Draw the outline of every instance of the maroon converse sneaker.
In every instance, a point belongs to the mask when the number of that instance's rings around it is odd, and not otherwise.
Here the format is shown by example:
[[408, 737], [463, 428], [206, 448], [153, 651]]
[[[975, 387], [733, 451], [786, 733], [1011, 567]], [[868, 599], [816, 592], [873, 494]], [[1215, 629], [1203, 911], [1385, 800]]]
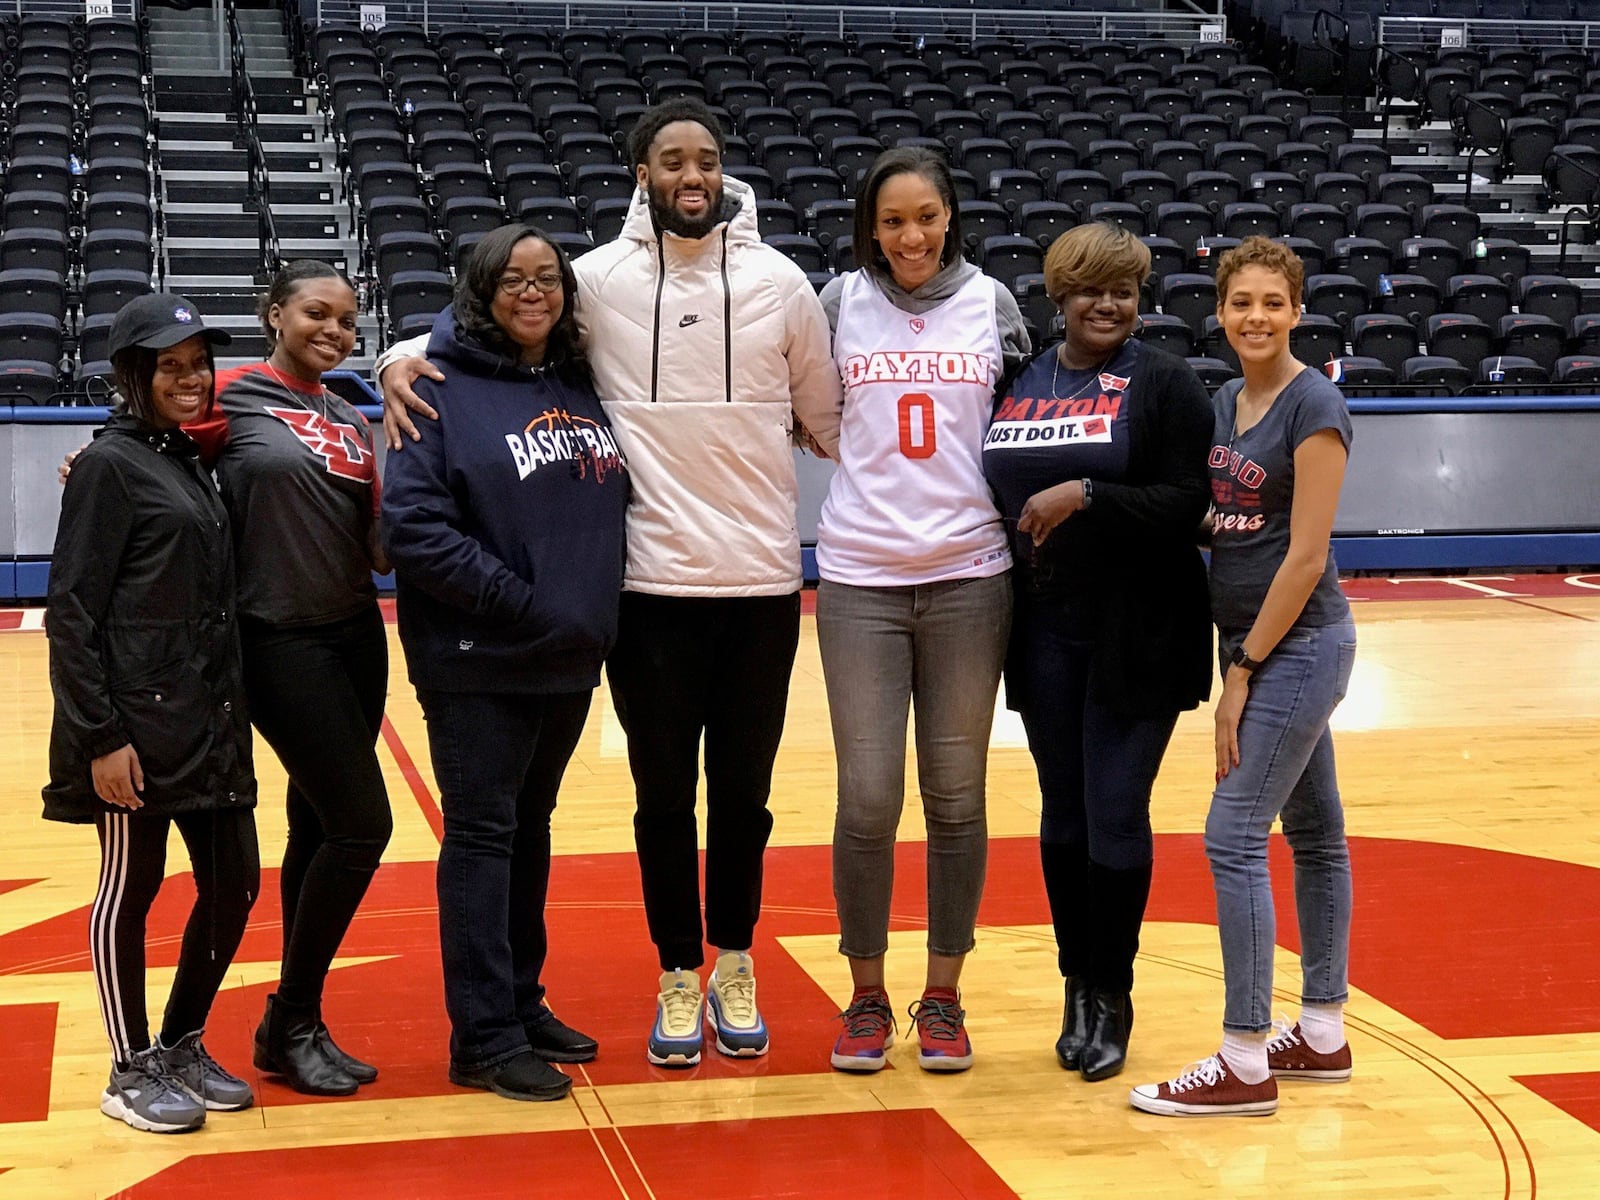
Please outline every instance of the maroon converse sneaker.
[[833, 1067], [843, 1071], [872, 1072], [880, 1070], [887, 1064], [886, 1050], [894, 1044], [895, 1024], [887, 994], [883, 988], [857, 988], [849, 1007], [839, 1014], [844, 1023], [844, 1029], [839, 1036], [833, 1049], [830, 1060]]
[[1306, 1043], [1297, 1022], [1291, 1026], [1285, 1021], [1275, 1022], [1274, 1035], [1267, 1043], [1269, 1069], [1274, 1077], [1325, 1082], [1345, 1082], [1352, 1077], [1352, 1057], [1348, 1042], [1329, 1054], [1321, 1054]]
[[1190, 1066], [1176, 1079], [1156, 1084], [1139, 1085], [1130, 1092], [1129, 1099], [1133, 1107], [1152, 1114], [1174, 1116], [1242, 1115], [1252, 1116], [1269, 1115], [1276, 1111], [1278, 1099], [1277, 1081], [1270, 1075], [1262, 1083], [1250, 1084], [1240, 1081], [1218, 1053]]

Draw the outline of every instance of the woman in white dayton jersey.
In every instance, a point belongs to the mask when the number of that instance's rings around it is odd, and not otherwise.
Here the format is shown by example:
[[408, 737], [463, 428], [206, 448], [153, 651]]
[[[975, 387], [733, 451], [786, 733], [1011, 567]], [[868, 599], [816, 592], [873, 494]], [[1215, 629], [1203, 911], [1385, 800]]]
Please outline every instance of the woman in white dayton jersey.
[[828, 284], [821, 297], [834, 329], [834, 354], [844, 385], [839, 461], [818, 528], [818, 629], [837, 757], [838, 805], [833, 851], [834, 888], [841, 927], [841, 952], [849, 958], [855, 990], [831, 1062], [842, 1070], [877, 1071], [893, 1038], [893, 1018], [884, 983], [895, 834], [903, 804], [908, 707], [915, 703], [918, 771], [927, 824], [928, 965], [926, 990], [912, 1010], [919, 1034], [919, 1064], [928, 1070], [962, 1070], [973, 1061], [957, 987], [965, 955], [971, 950], [986, 864], [985, 772], [992, 713], [1010, 626], [1010, 556], [1005, 533], [982, 472], [981, 449], [997, 383], [1030, 349], [1015, 300], [1007, 290], [961, 258], [958, 201], [944, 160], [920, 148], [885, 151], [864, 177], [857, 200], [854, 237], [858, 269]]

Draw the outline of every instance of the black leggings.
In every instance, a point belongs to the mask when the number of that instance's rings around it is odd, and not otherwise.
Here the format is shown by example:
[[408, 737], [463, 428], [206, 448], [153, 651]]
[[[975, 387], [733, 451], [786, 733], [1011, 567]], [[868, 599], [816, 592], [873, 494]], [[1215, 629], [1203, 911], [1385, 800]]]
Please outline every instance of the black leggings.
[[101, 1012], [115, 1060], [124, 1067], [132, 1055], [151, 1046], [145, 1000], [146, 920], [163, 880], [169, 827], [176, 824], [190, 854], [197, 897], [184, 929], [179, 958], [161, 1029], [165, 1045], [204, 1027], [214, 999], [241, 940], [259, 887], [259, 857], [253, 811], [237, 809], [161, 818], [128, 811], [104, 812], [96, 817], [102, 861], [99, 884], [90, 917], [91, 954]]
[[279, 627], [252, 620], [242, 621], [245, 679], [253, 724], [272, 747], [289, 776], [286, 804], [288, 835], [280, 879], [283, 926], [283, 956], [278, 996], [282, 1005], [307, 1010], [319, 1010], [326, 974], [377, 868], [392, 831], [392, 816], [375, 746], [381, 727], [388, 677], [387, 641], [380, 613], [375, 604], [353, 618], [309, 627]]

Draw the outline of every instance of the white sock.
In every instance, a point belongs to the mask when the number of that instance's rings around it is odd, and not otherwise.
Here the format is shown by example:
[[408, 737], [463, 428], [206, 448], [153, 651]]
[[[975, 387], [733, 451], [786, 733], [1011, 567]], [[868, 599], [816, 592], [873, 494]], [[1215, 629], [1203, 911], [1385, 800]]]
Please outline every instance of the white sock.
[[1301, 1033], [1308, 1046], [1319, 1054], [1330, 1054], [1340, 1049], [1346, 1042], [1343, 1018], [1343, 1005], [1303, 1005], [1299, 1021]]
[[1264, 1082], [1269, 1076], [1267, 1049], [1268, 1032], [1250, 1033], [1225, 1030], [1220, 1054], [1232, 1073], [1246, 1084], [1258, 1084]]

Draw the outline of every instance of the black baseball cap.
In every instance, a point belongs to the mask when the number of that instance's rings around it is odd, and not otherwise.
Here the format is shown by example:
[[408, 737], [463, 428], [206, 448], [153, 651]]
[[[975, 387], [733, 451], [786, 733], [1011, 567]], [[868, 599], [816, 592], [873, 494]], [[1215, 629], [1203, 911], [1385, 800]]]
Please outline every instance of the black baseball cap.
[[170, 293], [156, 293], [139, 297], [124, 305], [114, 316], [108, 338], [108, 356], [114, 356], [122, 350], [134, 346], [157, 350], [170, 347], [196, 335], [203, 335], [213, 346], [229, 345], [232, 336], [220, 329], [207, 328], [197, 307], [185, 297]]

